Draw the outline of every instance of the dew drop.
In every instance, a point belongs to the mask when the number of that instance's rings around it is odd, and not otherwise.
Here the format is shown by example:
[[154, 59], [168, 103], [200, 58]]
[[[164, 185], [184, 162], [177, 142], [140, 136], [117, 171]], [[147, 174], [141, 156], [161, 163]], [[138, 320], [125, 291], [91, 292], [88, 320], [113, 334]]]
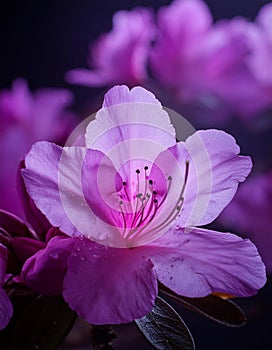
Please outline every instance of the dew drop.
[[84, 256], [80, 256], [80, 260], [83, 261], [87, 260], [86, 259]]
[[49, 256], [51, 259], [56, 260], [58, 259], [58, 254], [56, 253], [50, 253]]
[[81, 249], [82, 248], [78, 247], [75, 249], [79, 252]]

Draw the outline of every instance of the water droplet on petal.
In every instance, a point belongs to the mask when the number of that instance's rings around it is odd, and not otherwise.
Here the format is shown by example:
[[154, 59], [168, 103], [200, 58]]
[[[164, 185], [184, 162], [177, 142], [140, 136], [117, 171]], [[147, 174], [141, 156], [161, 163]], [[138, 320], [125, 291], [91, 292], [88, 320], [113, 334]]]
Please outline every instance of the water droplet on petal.
[[75, 249], [79, 252], [81, 249], [82, 248], [78, 247]]
[[80, 260], [83, 261], [87, 260], [86, 259], [84, 256], [80, 256]]
[[49, 254], [49, 257], [54, 260], [57, 260], [58, 258], [58, 254], [53, 252]]

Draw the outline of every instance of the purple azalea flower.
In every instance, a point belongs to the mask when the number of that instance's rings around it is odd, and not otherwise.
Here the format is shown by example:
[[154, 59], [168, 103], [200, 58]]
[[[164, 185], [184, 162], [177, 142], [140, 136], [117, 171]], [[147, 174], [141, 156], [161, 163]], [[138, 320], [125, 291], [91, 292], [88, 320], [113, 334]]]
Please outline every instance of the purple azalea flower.
[[29, 90], [26, 82], [20, 78], [14, 81], [11, 91], [5, 90], [0, 93], [0, 116], [1, 120], [0, 133], [0, 158], [1, 162], [0, 183], [0, 190], [1, 194], [0, 201], [0, 208], [10, 211], [18, 215], [22, 216], [21, 205], [16, 189], [16, 176], [19, 163], [34, 142], [41, 140], [48, 140], [62, 143], [75, 123], [71, 113], [65, 110], [68, 104], [73, 100], [70, 92], [66, 90], [56, 89], [45, 89], [39, 90], [33, 95]]
[[132, 85], [138, 84], [146, 79], [147, 75], [146, 68], [150, 45], [154, 35], [153, 13], [148, 9], [138, 8], [131, 11], [120, 11], [115, 14], [113, 18], [113, 28], [111, 32], [102, 36], [90, 49], [90, 54], [89, 65], [91, 69], [75, 69], [67, 73], [67, 80], [72, 83], [89, 86], [102, 86], [117, 83], [126, 83]]
[[163, 84], [171, 88], [182, 97], [183, 100], [189, 99], [192, 94], [194, 97], [199, 84], [197, 75], [202, 63], [199, 58], [203, 40], [205, 39], [211, 29], [213, 20], [210, 12], [205, 2], [198, 0], [173, 1], [170, 6], [163, 7], [159, 10], [157, 19], [158, 27], [157, 39], [151, 53], [151, 69], [155, 77]]
[[21, 171], [28, 193], [37, 207], [47, 218], [52, 225], [67, 235], [57, 235], [49, 240], [46, 247], [28, 259], [22, 269], [22, 280], [31, 288], [43, 294], [61, 294], [73, 310], [92, 324], [109, 324], [129, 322], [148, 313], [153, 306], [158, 292], [157, 280], [178, 294], [189, 297], [202, 297], [214, 292], [242, 296], [253, 295], [266, 282], [265, 269], [254, 244], [232, 234], [212, 231], [195, 227], [207, 224], [214, 220], [234, 196], [239, 182], [244, 181], [251, 169], [250, 157], [238, 156], [239, 149], [233, 137], [221, 131], [215, 130], [198, 131], [183, 142], [176, 143], [175, 131], [167, 114], [153, 94], [140, 87], [130, 90], [125, 86], [116, 86], [106, 94], [102, 108], [98, 112], [95, 120], [89, 123], [86, 130], [86, 145], [62, 148], [50, 142], [39, 142], [33, 145], [25, 160], [25, 168]]
[[247, 182], [240, 187], [235, 198], [225, 209], [219, 217], [218, 220], [227, 227], [231, 228], [240, 233], [245, 237], [249, 237], [256, 245], [260, 253], [267, 268], [268, 272], [272, 273], [272, 218], [271, 214], [272, 210], [272, 172], [270, 172], [258, 175], [249, 179]]
[[207, 90], [210, 95], [229, 111], [230, 115], [237, 115], [244, 118], [252, 117], [271, 106], [271, 88], [262, 82], [259, 78], [258, 71], [261, 67], [267, 71], [267, 65], [265, 69], [262, 62], [266, 57], [265, 52], [267, 44], [262, 31], [257, 25], [242, 18], [235, 18], [231, 20], [223, 20], [215, 24], [204, 41], [201, 50], [201, 57], [203, 64], [203, 73], [200, 84], [202, 91]]
[[[181, 104], [199, 108], [206, 109], [212, 114], [214, 119], [220, 115], [219, 122], [227, 119], [231, 116], [237, 115], [243, 118], [251, 117], [271, 106], [271, 87], [259, 77], [264, 76], [271, 76], [269, 68], [271, 64], [271, 51], [262, 27], [256, 23], [250, 22], [242, 18], [235, 18], [231, 20], [221, 20], [212, 26], [212, 17], [205, 3], [200, 0], [177, 0], [170, 5], [161, 9], [158, 14], [158, 39], [151, 53], [151, 68], [155, 77], [166, 87], [171, 89], [175, 96], [176, 101]], [[265, 25], [265, 17], [260, 15], [260, 20]]]

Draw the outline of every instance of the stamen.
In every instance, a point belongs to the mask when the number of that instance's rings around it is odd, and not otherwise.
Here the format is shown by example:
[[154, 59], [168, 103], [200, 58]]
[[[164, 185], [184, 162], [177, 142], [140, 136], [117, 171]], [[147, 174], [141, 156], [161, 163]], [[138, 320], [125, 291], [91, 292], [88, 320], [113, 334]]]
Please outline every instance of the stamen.
[[124, 225], [124, 229], [123, 233], [125, 236], [125, 234], [127, 227], [126, 218], [122, 207], [123, 203], [123, 201], [120, 201], [119, 204], [123, 219]]
[[128, 200], [131, 207], [131, 211], [129, 216], [125, 216], [124, 203], [121, 199], [119, 203], [123, 221], [123, 234], [124, 238], [132, 239], [133, 236], [138, 237], [141, 235], [148, 236], [153, 235], [168, 227], [170, 223], [176, 219], [182, 209], [184, 201], [184, 194], [188, 179], [189, 169], [189, 161], [185, 161], [184, 179], [180, 191], [180, 193], [173, 208], [169, 207], [170, 211], [166, 218], [161, 218], [161, 222], [156, 224], [153, 228], [148, 229], [148, 227], [156, 216], [158, 211], [165, 201], [171, 189], [173, 179], [170, 174], [167, 178], [167, 189], [160, 201], [157, 197], [158, 193], [154, 187], [154, 183], [152, 179], [149, 179], [147, 174], [148, 166], [144, 166], [144, 188], [142, 193], [139, 191], [140, 187], [140, 169], [136, 169], [135, 171], [137, 175], [136, 192], [132, 197], [136, 200], [136, 204], [133, 204], [131, 192], [129, 197], [127, 182], [123, 180], [123, 195], [120, 197]]
[[[166, 219], [163, 220], [160, 224], [148, 231], [144, 232], [145, 235], [151, 232], [153, 233], [153, 235], [156, 230], [161, 230], [168, 226], [172, 221], [174, 221], [179, 214], [183, 204], [184, 200], [184, 196], [183, 196], [188, 179], [189, 169], [189, 162], [188, 159], [185, 163], [185, 170], [183, 186], [182, 186], [180, 194], [176, 203], [176, 204], [173, 209], [169, 214]], [[168, 177], [169, 183], [169, 190], [170, 188], [172, 178], [171, 176]], [[167, 191], [167, 193], [163, 200], [158, 207], [158, 210], [165, 199], [169, 191]], [[140, 231], [143, 232], [143, 229]], [[138, 234], [140, 233], [138, 230]], [[149, 224], [151, 221], [150, 219]], [[146, 225], [145, 228], [147, 227]]]

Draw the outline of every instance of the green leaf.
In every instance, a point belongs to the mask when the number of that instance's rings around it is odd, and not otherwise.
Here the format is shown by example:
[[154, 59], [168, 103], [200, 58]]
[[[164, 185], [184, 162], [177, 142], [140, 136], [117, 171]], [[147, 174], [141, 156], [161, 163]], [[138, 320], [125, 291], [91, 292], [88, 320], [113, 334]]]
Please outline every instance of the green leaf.
[[12, 302], [13, 306], [13, 314], [11, 319], [7, 327], [0, 331], [0, 348], [12, 350], [16, 349], [15, 348], [14, 341], [14, 329], [18, 321], [22, 316], [30, 305], [38, 298], [38, 294], [30, 291], [18, 288], [14, 288], [7, 291], [7, 293]]
[[154, 307], [149, 314], [140, 319], [134, 321], [148, 341], [152, 344], [155, 349], [160, 350], [191, 350], [195, 349], [193, 339], [187, 327], [181, 318], [172, 307], [161, 298], [157, 297]]
[[58, 348], [70, 331], [76, 319], [76, 315], [64, 301], [62, 297], [56, 296], [41, 296], [35, 300], [28, 308], [17, 324], [14, 330], [14, 341], [16, 350], [26, 350], [24, 349], [33, 350], [53, 350]]
[[72, 327], [76, 318], [75, 314], [68, 306], [61, 297], [53, 296], [42, 296], [21, 285], [14, 285], [14, 288], [7, 291], [13, 305], [13, 315], [8, 326], [4, 330], [0, 331], [0, 348], [11, 350], [46, 350], [54, 350], [62, 343]]
[[164, 286], [160, 285], [160, 292], [164, 295], [169, 297], [176, 301], [180, 302], [181, 304], [190, 309], [196, 311], [209, 318], [217, 322], [230, 327], [240, 327], [245, 325], [246, 321], [246, 317], [244, 313], [235, 303], [231, 301], [212, 294], [202, 298], [189, 298], [178, 295]]

